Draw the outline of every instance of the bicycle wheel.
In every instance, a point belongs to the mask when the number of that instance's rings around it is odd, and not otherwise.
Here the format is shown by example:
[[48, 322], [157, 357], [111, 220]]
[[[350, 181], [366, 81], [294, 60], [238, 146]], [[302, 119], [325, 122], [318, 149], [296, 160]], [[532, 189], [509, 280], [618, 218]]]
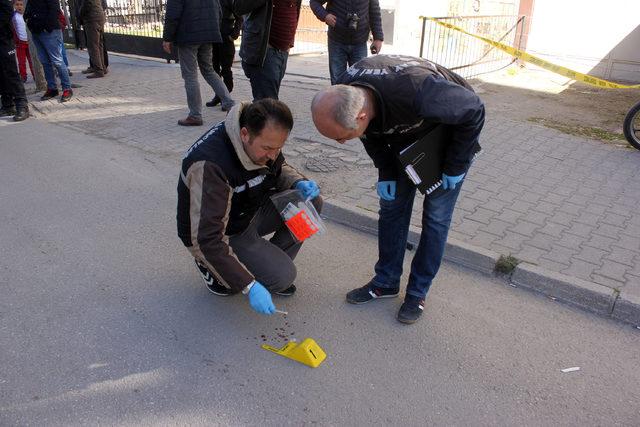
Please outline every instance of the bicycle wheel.
[[640, 102], [638, 102], [630, 109], [626, 116], [624, 121], [623, 128], [624, 134], [628, 142], [636, 149], [640, 150]]

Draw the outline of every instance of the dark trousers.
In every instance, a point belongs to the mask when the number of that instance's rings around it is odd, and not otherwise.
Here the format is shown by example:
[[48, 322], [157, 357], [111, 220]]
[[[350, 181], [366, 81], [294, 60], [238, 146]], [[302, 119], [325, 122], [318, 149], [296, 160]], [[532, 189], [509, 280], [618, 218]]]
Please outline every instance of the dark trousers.
[[214, 71], [221, 76], [229, 92], [231, 92], [233, 88], [233, 75], [231, 69], [235, 55], [235, 48], [234, 41], [225, 36], [223, 43], [214, 43], [212, 50], [212, 59]]
[[276, 49], [268, 45], [265, 59], [262, 66], [249, 64], [243, 61], [242, 67], [247, 78], [249, 78], [252, 90], [253, 100], [268, 98], [278, 99], [279, 90], [281, 82], [285, 74], [288, 58], [288, 52]]
[[90, 59], [90, 65], [96, 73], [104, 74], [106, 68], [104, 64], [103, 57], [104, 21], [93, 21], [84, 23], [83, 25], [87, 39], [87, 48]]
[[[442, 260], [453, 211], [463, 183], [462, 181], [454, 189], [444, 190], [441, 186], [423, 199], [422, 228], [419, 244], [412, 261], [406, 294], [424, 299], [438, 271]], [[404, 173], [398, 177], [395, 199], [391, 201], [380, 199], [380, 206], [378, 226], [378, 241], [379, 257], [375, 267], [375, 276], [372, 281], [378, 287], [398, 289], [403, 270], [403, 264], [416, 188]]]
[[3, 108], [10, 108], [14, 106], [17, 108], [24, 108], [28, 106], [23, 83], [18, 72], [16, 57], [16, 51], [13, 39], [0, 39], [0, 97]]
[[[104, 30], [101, 34], [102, 50], [103, 48], [102, 54], [103, 52], [103, 65], [106, 71], [109, 65], [109, 62], [108, 53], [104, 36]], [[86, 30], [84, 33], [85, 41], [85, 45], [88, 45]], [[89, 66], [90, 68], [94, 68], [90, 57], [89, 62]]]
[[[257, 280], [273, 293], [286, 289], [292, 285], [298, 273], [293, 262], [303, 243], [297, 242], [292, 236], [273, 204], [269, 201], [260, 210], [246, 230], [229, 238], [229, 244], [240, 261], [244, 264]], [[311, 202], [319, 213], [322, 207], [322, 197], [317, 197]], [[268, 241], [262, 237], [274, 233]]]

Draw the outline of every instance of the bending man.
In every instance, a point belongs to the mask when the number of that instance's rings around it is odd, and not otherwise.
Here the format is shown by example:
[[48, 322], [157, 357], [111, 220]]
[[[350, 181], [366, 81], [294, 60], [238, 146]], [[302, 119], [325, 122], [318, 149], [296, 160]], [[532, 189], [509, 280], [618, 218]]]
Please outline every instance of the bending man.
[[315, 95], [312, 104], [313, 121], [320, 133], [340, 143], [359, 136], [379, 173], [377, 189], [380, 200], [378, 231], [379, 258], [375, 266], [375, 275], [369, 283], [348, 293], [347, 302], [361, 304], [380, 298], [398, 296], [403, 262], [416, 187], [405, 174], [397, 159], [397, 154], [404, 148], [428, 133], [438, 124], [449, 125], [450, 135], [442, 168], [442, 186], [424, 198], [421, 239], [412, 262], [405, 298], [396, 318], [403, 323], [412, 323], [419, 319], [424, 308], [424, 300], [431, 284], [439, 269], [454, 208], [466, 173], [474, 156], [480, 149], [478, 138], [484, 123], [484, 105], [464, 79], [443, 67], [420, 58], [379, 55], [359, 61], [342, 75], [338, 85], [327, 88]]

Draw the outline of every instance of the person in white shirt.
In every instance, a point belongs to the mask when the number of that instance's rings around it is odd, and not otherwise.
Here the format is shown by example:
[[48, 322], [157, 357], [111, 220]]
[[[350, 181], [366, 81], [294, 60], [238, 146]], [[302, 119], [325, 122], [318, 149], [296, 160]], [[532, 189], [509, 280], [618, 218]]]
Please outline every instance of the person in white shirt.
[[12, 19], [14, 30], [14, 39], [16, 47], [16, 54], [18, 62], [19, 73], [23, 82], [27, 82], [27, 77], [26, 62], [28, 61], [32, 77], [34, 78], [33, 66], [30, 54], [28, 40], [28, 35], [26, 29], [26, 24], [23, 18], [24, 8], [24, 4], [22, 0], [14, 0], [14, 13]]

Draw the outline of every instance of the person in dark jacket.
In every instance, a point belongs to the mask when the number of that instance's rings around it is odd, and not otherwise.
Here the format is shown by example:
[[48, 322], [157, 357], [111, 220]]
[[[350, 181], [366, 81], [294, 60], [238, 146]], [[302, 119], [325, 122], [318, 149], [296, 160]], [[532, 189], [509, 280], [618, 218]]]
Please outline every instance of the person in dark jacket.
[[[214, 43], [212, 53], [214, 71], [221, 76], [229, 92], [233, 91], [233, 74], [231, 69], [235, 55], [235, 41], [239, 36], [242, 23], [242, 17], [234, 14], [232, 8], [232, 0], [220, 0], [222, 10], [221, 29], [222, 43]], [[217, 94], [211, 101], [206, 103], [207, 108], [217, 106], [221, 101]]]
[[[70, 6], [73, 6], [76, 15], [72, 15], [72, 26], [75, 32], [76, 44], [76, 48], [80, 49], [78, 32], [79, 34], [79, 28], [83, 23], [80, 14], [83, 4], [83, 0], [68, 0]], [[109, 61], [108, 52], [104, 35], [104, 31], [102, 31], [99, 43], [102, 47], [102, 63], [104, 74], [108, 74]], [[89, 61], [89, 65], [86, 69], [82, 70], [82, 74], [95, 74], [95, 68], [90, 56]], [[101, 4], [102, 8], [105, 13], [105, 23], [106, 21], [106, 14], [108, 7], [106, 0], [101, 0]], [[86, 30], [84, 33], [85, 46], [89, 45]]]
[[455, 204], [465, 176], [474, 157], [481, 149], [478, 141], [485, 119], [485, 111], [483, 103], [464, 79], [447, 69], [424, 59], [401, 56], [376, 55], [357, 62], [344, 73], [336, 85], [318, 92], [312, 102], [312, 115], [314, 123], [321, 134], [340, 143], [359, 136], [378, 171], [377, 192], [380, 198], [378, 233], [379, 258], [375, 266], [375, 275], [369, 283], [348, 293], [347, 302], [361, 304], [379, 298], [398, 296], [403, 262], [416, 187], [403, 171], [397, 156], [400, 151], [429, 132], [438, 124], [447, 125], [450, 136], [442, 166], [442, 185], [424, 198], [421, 237], [412, 264], [404, 301], [397, 315], [398, 320], [405, 323], [414, 323], [422, 313], [425, 297], [440, 265]]
[[245, 74], [250, 81], [254, 100], [270, 97], [278, 100], [280, 85], [285, 74], [289, 53], [289, 49], [293, 47], [301, 8], [301, 0], [234, 0], [234, 13], [245, 16], [242, 31], [242, 36], [239, 56], [242, 60], [242, 67]]
[[[212, 293], [223, 296], [241, 292], [248, 296], [251, 307], [259, 313], [272, 314], [275, 310], [270, 293], [288, 296], [295, 292], [296, 269], [293, 261], [302, 244], [294, 240], [269, 197], [287, 189], [298, 188], [305, 198], [312, 198], [317, 210], [321, 208], [320, 190], [314, 181], [310, 181], [286, 163], [281, 150], [293, 125], [292, 113], [284, 103], [270, 98], [251, 103], [242, 103], [233, 107], [225, 120], [212, 128], [189, 148], [183, 159], [178, 188], [177, 224], [179, 237], [191, 253], [207, 287]], [[268, 241], [260, 237], [275, 233]]]
[[163, 38], [163, 49], [170, 54], [173, 45], [177, 48], [181, 71], [185, 84], [189, 114], [186, 119], [179, 120], [178, 124], [184, 126], [199, 126], [203, 124], [202, 117], [202, 101], [197, 74], [198, 68], [203, 77], [222, 101], [222, 111], [229, 111], [234, 102], [219, 75], [213, 70], [212, 59], [212, 43], [222, 43], [220, 31], [220, 24], [221, 12], [218, 0], [167, 0]]
[[62, 33], [59, 20], [60, 5], [59, 0], [29, 0], [25, 11], [24, 18], [33, 36], [33, 40], [38, 52], [38, 57], [42, 65], [47, 83], [47, 90], [40, 100], [50, 99], [58, 95], [57, 83], [54, 71], [55, 66], [61, 82], [62, 90], [61, 102], [67, 102], [73, 95], [68, 68], [64, 62], [62, 51]]
[[13, 121], [22, 121], [29, 117], [29, 111], [23, 83], [17, 68], [16, 51], [13, 32], [12, 19], [14, 11], [12, 0], [0, 0], [0, 98], [1, 102], [0, 117], [13, 116]]
[[102, 43], [104, 36], [104, 26], [106, 19], [105, 12], [102, 5], [102, 0], [82, 0], [80, 8], [80, 17], [85, 33], [87, 40], [87, 49], [90, 59], [90, 63], [94, 73], [87, 74], [87, 78], [101, 78], [105, 76], [106, 72], [106, 67], [103, 61], [103, 53], [104, 47]]
[[[331, 83], [335, 84], [342, 73], [353, 64], [367, 56], [367, 43], [370, 33], [374, 34], [370, 52], [374, 54], [380, 53], [384, 39], [382, 26], [381, 13], [378, 0], [310, 0], [310, 6], [315, 16], [329, 26], [328, 33], [328, 52]], [[323, 7], [326, 2], [327, 6]]]

